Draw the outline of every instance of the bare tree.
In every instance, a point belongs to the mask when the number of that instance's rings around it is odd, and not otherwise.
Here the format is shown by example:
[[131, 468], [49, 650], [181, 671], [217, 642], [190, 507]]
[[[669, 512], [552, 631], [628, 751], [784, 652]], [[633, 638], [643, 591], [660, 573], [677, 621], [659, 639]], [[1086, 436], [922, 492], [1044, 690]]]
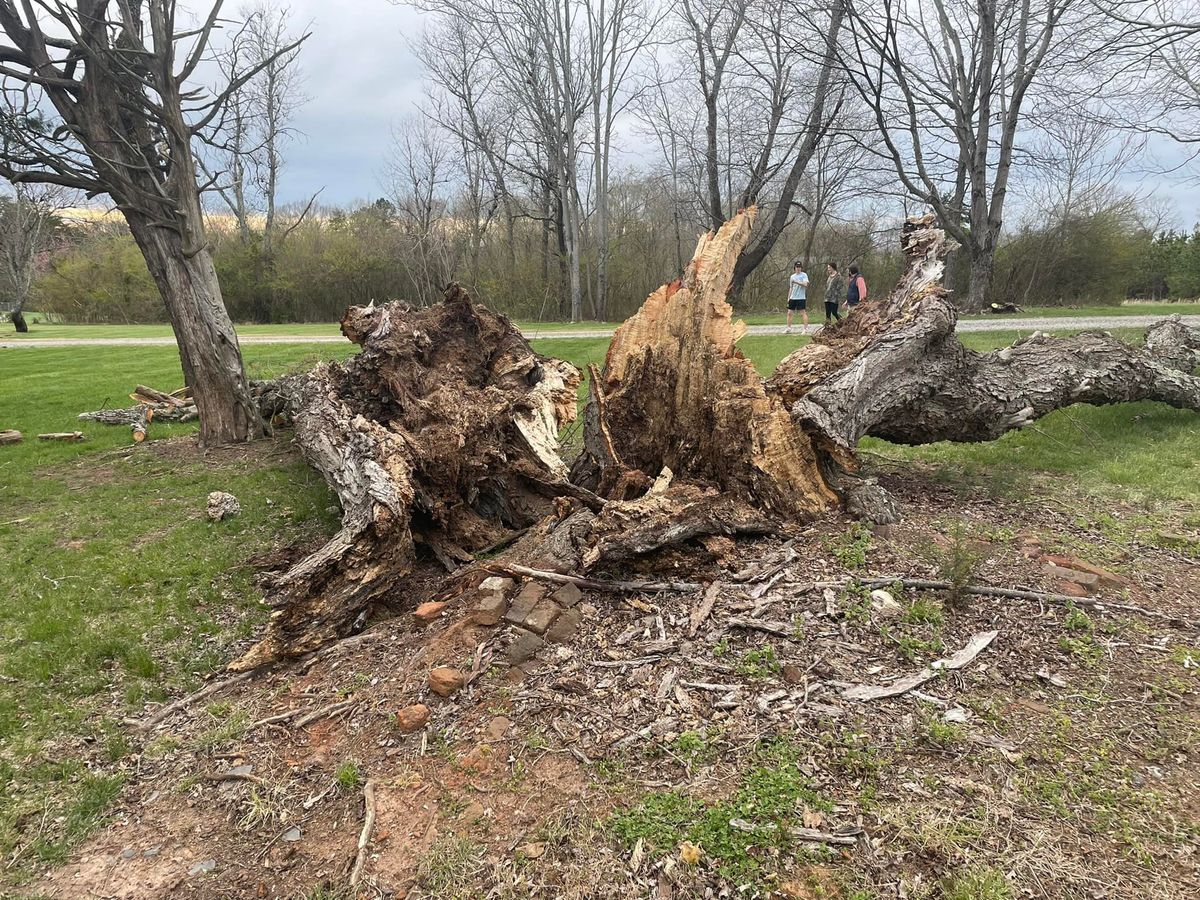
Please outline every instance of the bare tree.
[[846, 68], [859, 91], [872, 108], [888, 159], [909, 195], [933, 209], [941, 225], [965, 248], [970, 260], [971, 277], [967, 307], [975, 310], [984, 306], [994, 273], [994, 255], [1001, 232], [1018, 131], [1024, 126], [1033, 87], [1079, 58], [1086, 30], [1064, 25], [1080, 25], [1089, 9], [1083, 0], [884, 0], [874, 5], [859, 1], [849, 6], [852, 54]]
[[452, 186], [451, 148], [432, 128], [429, 119], [419, 115], [398, 126], [393, 135], [393, 152], [388, 168], [391, 184], [391, 198], [396, 210], [396, 219], [404, 241], [401, 262], [409, 277], [418, 302], [422, 306], [432, 305], [440, 298], [457, 267], [461, 249], [457, 225], [450, 221], [450, 197]]
[[4, 285], [6, 298], [9, 302], [10, 318], [17, 332], [22, 333], [30, 330], [23, 314], [30, 297], [37, 254], [46, 248], [58, 218], [57, 213], [66, 205], [70, 192], [60, 186], [15, 182], [11, 196], [0, 197], [0, 284]]
[[715, 229], [738, 209], [756, 202], [771, 209], [738, 259], [731, 289], [738, 293], [752, 272], [763, 263], [796, 215], [796, 194], [842, 107], [843, 95], [837, 48], [845, 13], [845, 0], [833, 0], [829, 5], [801, 0], [771, 3], [754, 0], [682, 0], [678, 14], [691, 51], [687, 56], [692, 83], [685, 90], [699, 89], [703, 110], [702, 162], [704, 186], [702, 191], [708, 227]]
[[[123, 214], [163, 297], [179, 347], [184, 375], [196, 398], [203, 442], [213, 444], [250, 440], [262, 433], [263, 424], [245, 376], [239, 343], [221, 294], [206, 233], [192, 141], [219, 122], [230, 96], [262, 69], [253, 67], [210, 94], [187, 85], [204, 59], [223, 4], [218, 0], [196, 27], [179, 22], [175, 0], [92, 0], [39, 4], [0, 0], [0, 26], [10, 43], [0, 47], [0, 75], [6, 79], [5, 114], [14, 121], [12, 146], [0, 161], [0, 173], [12, 181], [55, 184], [95, 194], [108, 193]], [[45, 131], [21, 126], [33, 111], [51, 108], [56, 118]]]
[[[289, 7], [271, 6], [260, 0], [239, 13], [245, 22], [216, 60], [226, 80], [236, 79], [239, 73], [251, 69], [257, 73], [229, 97], [222, 131], [212, 142], [216, 153], [208, 168], [217, 170], [212, 177], [212, 190], [220, 196], [236, 220], [242, 241], [249, 243], [252, 217], [262, 216], [261, 254], [269, 269], [276, 242], [285, 235], [278, 224], [278, 189], [285, 162], [284, 147], [299, 135], [293, 123], [297, 111], [308, 99], [303, 90], [303, 74], [299, 65], [300, 47], [290, 26], [293, 15]], [[290, 230], [311, 210], [316, 197], [311, 197]]]

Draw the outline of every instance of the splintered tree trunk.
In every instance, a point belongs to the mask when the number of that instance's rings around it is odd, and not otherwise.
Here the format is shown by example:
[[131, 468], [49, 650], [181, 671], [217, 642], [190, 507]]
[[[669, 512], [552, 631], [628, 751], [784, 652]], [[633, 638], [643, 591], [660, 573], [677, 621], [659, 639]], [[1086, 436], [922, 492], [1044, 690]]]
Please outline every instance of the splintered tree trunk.
[[183, 237], [175, 230], [150, 223], [135, 211], [125, 210], [127, 222], [164, 300], [177, 342], [186, 383], [192, 390], [199, 415], [201, 442], [209, 446], [245, 442], [263, 436], [264, 426], [244, 372], [238, 339], [224, 304], [210, 250], [205, 244], [185, 248]]
[[360, 627], [371, 605], [393, 591], [413, 569], [419, 544], [451, 568], [515, 531], [530, 526], [552, 512], [557, 487], [568, 473], [558, 454], [558, 431], [575, 418], [579, 371], [569, 364], [537, 355], [509, 320], [471, 302], [465, 291], [452, 284], [442, 304], [414, 312], [397, 303], [347, 310], [341, 331], [363, 350], [345, 363], [327, 363], [286, 383], [299, 446], [308, 462], [321, 473], [342, 504], [342, 528], [328, 544], [278, 577], [268, 596], [277, 608], [264, 638], [234, 666], [242, 670], [310, 650]]
[[579, 373], [567, 363], [538, 356], [509, 321], [476, 305], [455, 285], [436, 307], [414, 313], [396, 305], [349, 309], [342, 324], [344, 334], [364, 349], [344, 364], [329, 363], [277, 387], [291, 399], [298, 445], [342, 500], [343, 528], [327, 545], [277, 579], [269, 597], [278, 607], [264, 639], [233, 668], [244, 669], [304, 652], [356, 629], [376, 602], [401, 590], [422, 549], [452, 569], [484, 549], [513, 541], [492, 564], [581, 574], [704, 536], [766, 533], [836, 508], [875, 522], [896, 521], [898, 506], [872, 480], [860, 477], [855, 445], [864, 434], [905, 442], [991, 439], [1064, 405], [1151, 399], [1200, 410], [1199, 334], [1176, 317], [1151, 328], [1143, 351], [1096, 332], [1058, 340], [1039, 334], [992, 354], [969, 351], [955, 337], [956, 312], [941, 281], [950, 244], [928, 216], [908, 220], [901, 236], [909, 267], [892, 293], [868, 301], [790, 356], [765, 383], [735, 345], [746, 326], [732, 321], [726, 295], [755, 214], [752, 208], [701, 239], [680, 281], [662, 286], [615, 333], [602, 370], [592, 367], [581, 452], [568, 475], [557, 449], [558, 430], [574, 417]]
[[599, 378], [593, 378], [590, 401], [585, 414], [585, 452], [575, 464], [572, 480], [590, 486], [603, 496], [623, 500], [643, 490], [666, 468], [676, 481], [710, 487], [769, 516], [807, 519], [833, 506], [837, 498], [824, 481], [811, 440], [791, 424], [784, 403], [770, 394], [751, 362], [735, 346], [747, 328], [742, 322], [733, 323], [727, 297], [736, 261], [750, 234], [754, 209], [740, 213], [717, 232], [703, 237], [681, 280], [660, 287], [615, 333]]

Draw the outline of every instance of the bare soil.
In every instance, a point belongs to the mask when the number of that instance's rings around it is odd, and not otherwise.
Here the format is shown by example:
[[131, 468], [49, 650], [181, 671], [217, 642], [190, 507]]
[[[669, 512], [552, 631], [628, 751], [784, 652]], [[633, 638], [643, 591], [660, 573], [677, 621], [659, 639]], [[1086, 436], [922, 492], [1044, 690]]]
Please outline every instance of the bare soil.
[[[1200, 581], [1195, 560], [1173, 550], [1134, 544], [1107, 525], [1141, 511], [1088, 505], [1044, 484], [1020, 502], [978, 496], [910, 474], [882, 479], [903, 502], [907, 519], [888, 536], [868, 535], [844, 518], [816, 521], [778, 539], [686, 547], [634, 567], [647, 573], [721, 584], [714, 609], [690, 639], [689, 620], [704, 594], [584, 594], [580, 629], [518, 668], [504, 662], [507, 627], [477, 625], [471, 593], [452, 600], [440, 619], [422, 628], [409, 612], [440, 583], [429, 571], [347, 650], [280, 667], [202, 700], [137, 736], [138, 750], [120, 764], [130, 777], [111, 824], [34, 887], [48, 898], [345, 898], [364, 813], [362, 781], [374, 782], [377, 810], [359, 897], [947, 897], [947, 878], [969, 871], [997, 872], [1012, 897], [1194, 898], [1200, 891], [1200, 677]], [[691, 863], [678, 846], [627, 845], [611, 827], [612, 815], [670, 790], [710, 802], [737, 791], [756, 748], [781, 738], [800, 750], [796, 768], [829, 805], [803, 817], [820, 831], [862, 835], [851, 845], [799, 844], [787, 852], [749, 846], [760, 873], [753, 884], [731, 884], [706, 846]], [[1092, 599], [1136, 605], [1177, 619], [980, 596], [954, 602], [944, 593], [896, 592], [904, 614], [890, 618], [859, 591], [811, 589], [812, 582], [881, 576], [942, 578], [965, 567], [974, 583], [1060, 592], [1064, 585], [1044, 571], [1046, 554], [1070, 554], [1127, 580], [1127, 586], [1101, 587]], [[993, 629], [999, 636], [974, 662], [900, 697], [864, 703], [841, 697], [847, 684], [887, 684], [965, 646], [973, 635]], [[445, 700], [429, 692], [428, 672], [440, 664], [474, 675], [466, 687]], [[423, 731], [401, 734], [394, 714], [415, 703], [428, 704], [432, 717]], [[252, 723], [292, 710], [316, 710], [344, 703], [306, 726]], [[277, 558], [255, 560], [264, 569], [283, 565], [293, 554], [283, 547]], [[731, 618], [758, 622], [780, 633], [730, 624]]]

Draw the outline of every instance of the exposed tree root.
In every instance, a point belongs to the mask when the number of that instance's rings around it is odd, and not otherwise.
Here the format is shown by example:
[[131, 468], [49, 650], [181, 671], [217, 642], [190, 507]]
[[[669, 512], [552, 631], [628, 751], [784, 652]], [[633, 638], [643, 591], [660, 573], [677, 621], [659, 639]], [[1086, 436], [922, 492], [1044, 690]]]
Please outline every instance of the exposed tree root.
[[566, 468], [557, 454], [557, 431], [574, 418], [579, 372], [572, 365], [536, 354], [511, 322], [474, 303], [458, 286], [450, 286], [443, 304], [415, 312], [398, 305], [349, 309], [342, 323], [343, 333], [364, 349], [345, 363], [326, 363], [285, 385], [299, 445], [307, 461], [321, 472], [342, 503], [342, 528], [330, 542], [277, 578], [268, 597], [278, 608], [263, 639], [232, 667], [246, 670], [285, 656], [296, 656], [360, 628], [369, 605], [398, 589], [414, 565], [416, 539], [459, 559], [503, 539], [511, 529], [526, 528], [550, 512], [554, 501], [530, 486], [529, 472], [551, 482], [565, 478]]
[[[620, 588], [623, 583], [586, 578], [589, 572], [695, 538], [767, 533], [838, 507], [879, 524], [898, 521], [900, 509], [885, 491], [860, 473], [855, 446], [865, 434], [905, 443], [990, 440], [1072, 402], [1111, 403], [1151, 399], [1200, 410], [1200, 380], [1193, 375], [1200, 335], [1176, 318], [1151, 328], [1143, 351], [1096, 332], [1058, 340], [1038, 334], [991, 354], [969, 351], [955, 337], [956, 312], [942, 284], [945, 255], [952, 246], [927, 216], [908, 220], [901, 240], [910, 265], [893, 292], [865, 304], [786, 359], [766, 382], [735, 346], [746, 326], [732, 320], [726, 293], [755, 216], [751, 208], [702, 239], [681, 280], [659, 288], [615, 334], [601, 371], [592, 366], [581, 453], [569, 471], [558, 453], [558, 430], [574, 418], [579, 373], [572, 365], [538, 356], [508, 320], [472, 303], [457, 285], [433, 308], [414, 312], [396, 304], [347, 310], [342, 332], [364, 349], [345, 364], [329, 363], [263, 391], [275, 410], [286, 399], [303, 455], [325, 478], [343, 504], [342, 528], [327, 545], [277, 578], [268, 596], [278, 608], [264, 638], [232, 668], [246, 669], [307, 652], [361, 629], [373, 604], [403, 595], [421, 545], [452, 573], [440, 594], [446, 598], [470, 589], [492, 570]], [[482, 564], [474, 560], [499, 548], [499, 557]]]

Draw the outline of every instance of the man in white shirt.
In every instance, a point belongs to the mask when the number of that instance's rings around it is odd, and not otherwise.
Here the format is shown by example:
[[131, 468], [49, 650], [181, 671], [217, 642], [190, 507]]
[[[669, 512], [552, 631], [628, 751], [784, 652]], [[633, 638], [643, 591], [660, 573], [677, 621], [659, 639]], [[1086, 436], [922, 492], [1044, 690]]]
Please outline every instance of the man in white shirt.
[[802, 333], [807, 333], [809, 323], [806, 305], [807, 299], [806, 295], [809, 278], [804, 269], [802, 261], [796, 260], [794, 266], [794, 271], [789, 280], [790, 287], [787, 308], [787, 325], [785, 333], [792, 333], [793, 316], [796, 309], [801, 312], [803, 323]]

